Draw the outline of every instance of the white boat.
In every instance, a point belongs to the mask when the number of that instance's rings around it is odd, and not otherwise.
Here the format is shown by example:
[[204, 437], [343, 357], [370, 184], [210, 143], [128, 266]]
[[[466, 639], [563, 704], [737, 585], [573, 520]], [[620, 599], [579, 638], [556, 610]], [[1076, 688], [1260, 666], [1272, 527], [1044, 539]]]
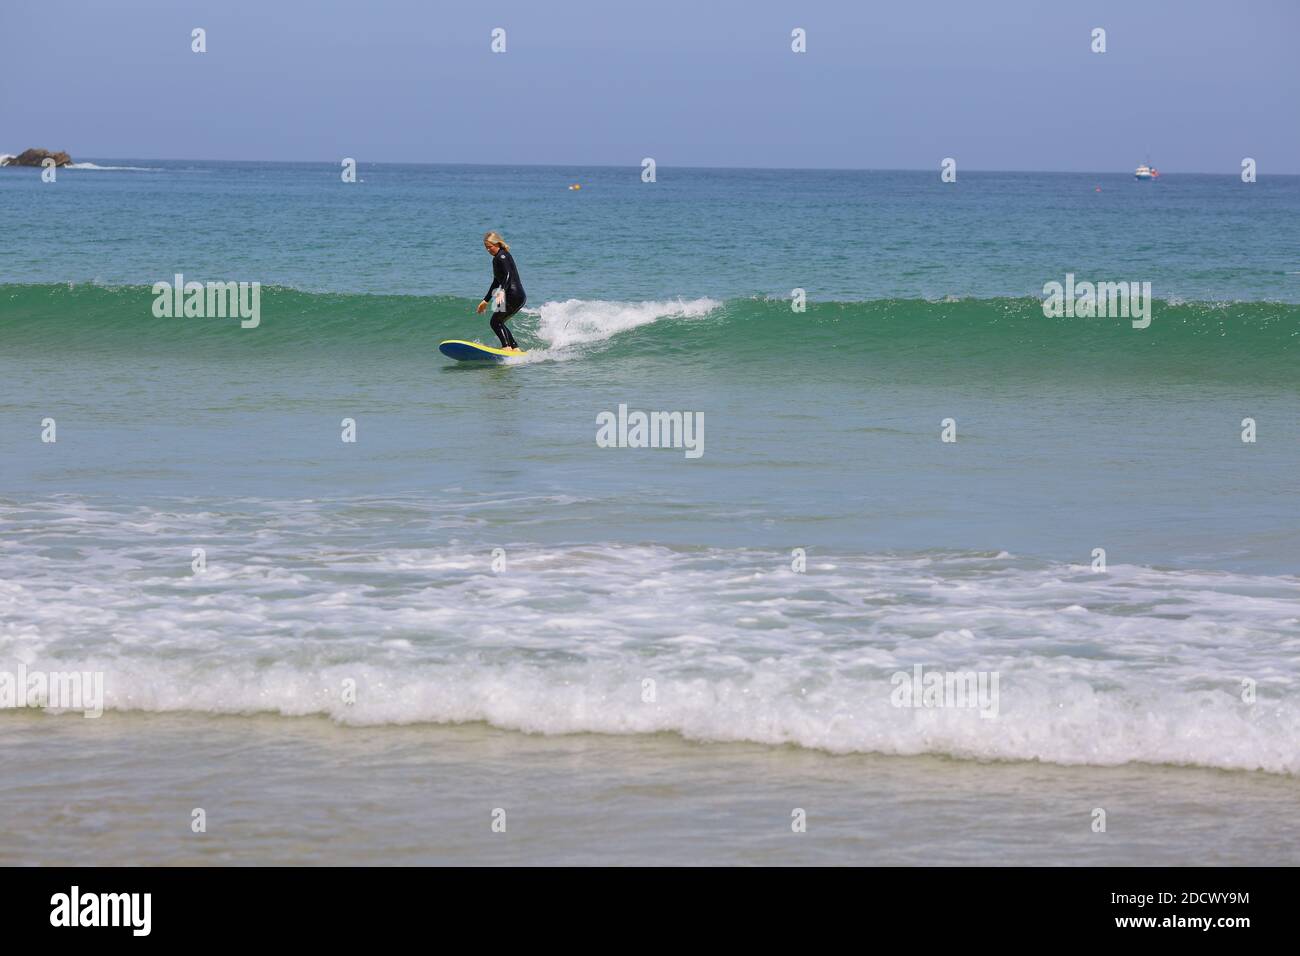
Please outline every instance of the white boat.
[[1141, 164], [1135, 171], [1135, 178], [1139, 180], [1149, 180], [1158, 178], [1159, 174], [1158, 170], [1146, 164]]

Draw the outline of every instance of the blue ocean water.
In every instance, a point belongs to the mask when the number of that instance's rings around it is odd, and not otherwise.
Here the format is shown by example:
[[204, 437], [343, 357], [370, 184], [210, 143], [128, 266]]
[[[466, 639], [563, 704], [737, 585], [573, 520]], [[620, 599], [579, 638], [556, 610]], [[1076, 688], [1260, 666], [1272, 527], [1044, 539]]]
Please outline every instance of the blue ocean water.
[[[102, 160], [45, 184], [33, 170], [0, 169], [0, 228], [13, 237], [0, 267], [0, 659], [103, 669], [110, 709], [324, 715], [342, 723], [465, 722], [541, 732], [664, 733], [828, 750], [1108, 765], [1133, 761], [1296, 774], [1300, 737], [1300, 526], [1296, 359], [1300, 320], [1300, 179], [1166, 175], [1150, 184], [1119, 174], [964, 173], [947, 185], [935, 173], [661, 169], [651, 184], [635, 169], [367, 165], [347, 184], [332, 165]], [[479, 237], [489, 228], [507, 236], [530, 299], [513, 324], [529, 356], [501, 368], [456, 366], [436, 352], [440, 338], [492, 338], [474, 306], [491, 278]], [[891, 675], [917, 665], [1000, 674], [1000, 714], [904, 709], [891, 702]], [[1070, 273], [1082, 280], [1151, 282], [1152, 320], [1044, 317], [1042, 287]], [[151, 285], [185, 279], [262, 283], [260, 321], [155, 316]], [[598, 445], [598, 417], [620, 408], [702, 416], [703, 452]], [[1259, 705], [1242, 700], [1243, 678], [1256, 682]], [[345, 680], [361, 686], [355, 704], [339, 696]]]
[[57, 184], [42, 184], [37, 170], [9, 168], [0, 173], [0, 212], [7, 235], [23, 237], [5, 250], [5, 282], [96, 282], [107, 285], [150, 284], [180, 271], [199, 280], [235, 278], [310, 291], [479, 297], [490, 278], [479, 241], [484, 230], [497, 229], [513, 244], [533, 300], [788, 297], [797, 286], [817, 301], [1041, 295], [1042, 285], [1065, 274], [1151, 281], [1157, 298], [1199, 301], [1300, 301], [1300, 176], [1266, 176], [1248, 185], [1235, 176], [1165, 173], [1157, 182], [1138, 182], [1128, 173], [1069, 174], [960, 172], [955, 183], [942, 183], [937, 172], [897, 171], [658, 169], [655, 183], [642, 182], [640, 167], [514, 167], [359, 164], [357, 183], [343, 183], [339, 165], [98, 159], [90, 163], [134, 170], [61, 169]]

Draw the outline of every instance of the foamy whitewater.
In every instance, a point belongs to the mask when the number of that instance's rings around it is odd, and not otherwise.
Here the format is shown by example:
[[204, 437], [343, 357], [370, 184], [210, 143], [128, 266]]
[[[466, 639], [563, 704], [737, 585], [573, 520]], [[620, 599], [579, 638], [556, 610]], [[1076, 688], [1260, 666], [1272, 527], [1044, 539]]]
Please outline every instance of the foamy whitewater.
[[[357, 518], [360, 514], [415, 520], [419, 507], [398, 501], [352, 501], [345, 510], [307, 501], [237, 512], [106, 510], [80, 502], [6, 511], [0, 601], [6, 623], [0, 654], [33, 670], [103, 670], [108, 709], [321, 715], [349, 724], [486, 721], [498, 727], [541, 733], [677, 733], [694, 740], [788, 743], [840, 753], [921, 754], [1109, 765], [1132, 761], [1296, 773], [1300, 718], [1294, 674], [1284, 667], [1300, 640], [1300, 582], [1294, 578], [1112, 567], [1103, 575], [1081, 566], [1027, 562], [1006, 554], [823, 555], [798, 574], [780, 552], [603, 545], [540, 548], [503, 542], [505, 571], [492, 571], [492, 553], [463, 544], [437, 548], [389, 547]], [[893, 707], [890, 675], [917, 665], [999, 673], [1002, 705], [996, 721], [969, 710]], [[205, 571], [184, 570], [193, 541], [212, 543]], [[420, 514], [430, 525], [461, 520], [463, 510]], [[1240, 676], [1258, 681], [1257, 700], [1244, 704]], [[74, 551], [59, 529], [79, 528]], [[355, 704], [343, 700], [348, 680], [357, 685]], [[655, 700], [642, 698], [645, 680], [656, 682]]]
[[[626, 851], [658, 862], [1296, 862], [1300, 772], [1300, 423], [1296, 422], [1300, 309], [1286, 250], [1300, 249], [1300, 182], [1276, 176], [1248, 191], [1231, 177], [1109, 178], [963, 173], [959, 203], [923, 174], [678, 171], [645, 193], [634, 171], [370, 166], [344, 191], [329, 166], [105, 160], [61, 171], [54, 191], [24, 170], [0, 169], [0, 200], [28, 241], [5, 256], [0, 286], [0, 674], [103, 673], [103, 717], [31, 707], [0, 710], [0, 827], [17, 834], [0, 863], [86, 858], [104, 862], [610, 862]], [[456, 365], [438, 355], [441, 338], [493, 339], [475, 306], [491, 275], [476, 234], [491, 224], [509, 237], [530, 301], [511, 326], [528, 354], [499, 367]], [[1093, 280], [1152, 279], [1152, 323], [1044, 316], [1040, 289], [1070, 271]], [[154, 316], [151, 285], [185, 279], [261, 283], [260, 321]], [[689, 414], [702, 423], [702, 452], [599, 443], [598, 422], [622, 409]], [[917, 674], [979, 674], [996, 696], [986, 706], [901, 706], [897, 691]], [[510, 804], [533, 843], [483, 845], [479, 810]], [[177, 838], [195, 805], [223, 821], [202, 846]], [[810, 808], [810, 840], [789, 847], [789, 808]], [[1096, 807], [1113, 813], [1105, 840], [1089, 839]], [[36, 818], [54, 843], [24, 838]]]
[[610, 302], [573, 299], [545, 304], [537, 311], [528, 310], [523, 314], [538, 316], [534, 332], [545, 344], [541, 352], [549, 357], [577, 346], [609, 341], [617, 334], [667, 319], [701, 318], [718, 309], [723, 303], [712, 299], [702, 298], [690, 301], [664, 302]]

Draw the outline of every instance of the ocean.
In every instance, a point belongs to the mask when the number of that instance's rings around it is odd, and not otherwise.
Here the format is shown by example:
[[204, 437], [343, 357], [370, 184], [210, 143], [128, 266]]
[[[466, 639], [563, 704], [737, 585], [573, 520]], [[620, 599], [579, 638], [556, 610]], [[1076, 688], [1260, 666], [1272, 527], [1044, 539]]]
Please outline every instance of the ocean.
[[[0, 168], [0, 674], [102, 674], [102, 716], [32, 706], [1, 708], [0, 863], [479, 863], [1300, 864], [1300, 177], [1177, 175], [973, 173], [707, 169], [543, 167], [360, 164], [354, 184], [335, 165], [95, 159], [44, 184], [37, 169]], [[492, 278], [480, 236], [494, 228], [508, 239], [529, 299], [511, 325], [527, 356], [493, 367], [453, 364], [436, 351], [442, 338], [495, 339], [474, 308]], [[1044, 315], [1044, 286], [1071, 281], [1150, 283], [1150, 320]], [[260, 282], [259, 319], [155, 315], [155, 283]], [[600, 420], [669, 411], [698, 426], [693, 447], [600, 442]]]

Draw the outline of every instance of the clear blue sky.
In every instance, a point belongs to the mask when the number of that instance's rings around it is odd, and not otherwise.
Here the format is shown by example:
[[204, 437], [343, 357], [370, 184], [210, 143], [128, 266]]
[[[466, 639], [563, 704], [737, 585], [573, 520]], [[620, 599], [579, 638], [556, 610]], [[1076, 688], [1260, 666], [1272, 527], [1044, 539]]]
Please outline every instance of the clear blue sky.
[[[645, 155], [664, 165], [885, 168], [934, 168], [949, 155], [964, 169], [1129, 170], [1147, 156], [1164, 171], [1235, 172], [1245, 155], [1257, 159], [1260, 173], [1300, 173], [1300, 0], [1132, 0], [1079, 3], [1025, 0], [796, 0], [647, 0], [535, 0], [459, 3], [430, 0], [0, 0], [0, 153], [36, 146], [70, 151], [75, 158], [170, 158], [472, 162], [638, 165]], [[490, 53], [490, 30], [506, 28], [508, 53]], [[207, 29], [208, 53], [190, 52], [190, 30]], [[807, 29], [808, 53], [790, 52], [790, 30]], [[1106, 28], [1108, 52], [1090, 53], [1090, 30]]]

